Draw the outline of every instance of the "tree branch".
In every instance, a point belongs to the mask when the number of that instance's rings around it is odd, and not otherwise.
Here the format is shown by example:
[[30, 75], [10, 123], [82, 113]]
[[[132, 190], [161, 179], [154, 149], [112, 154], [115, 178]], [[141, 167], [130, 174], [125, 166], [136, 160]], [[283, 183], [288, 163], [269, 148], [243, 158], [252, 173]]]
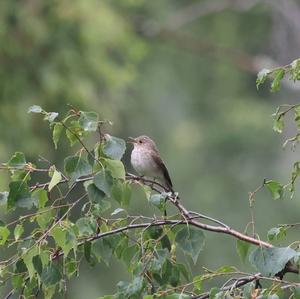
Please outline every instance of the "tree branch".
[[[260, 273], [256, 273], [258, 274], [251, 275], [247, 277], [240, 278], [238, 279], [233, 283], [220, 289], [220, 291], [223, 291], [232, 290], [247, 284], [253, 281], [258, 280], [259, 280], [260, 276]], [[194, 299], [205, 299], [209, 298], [209, 292], [208, 292], [192, 297]]]

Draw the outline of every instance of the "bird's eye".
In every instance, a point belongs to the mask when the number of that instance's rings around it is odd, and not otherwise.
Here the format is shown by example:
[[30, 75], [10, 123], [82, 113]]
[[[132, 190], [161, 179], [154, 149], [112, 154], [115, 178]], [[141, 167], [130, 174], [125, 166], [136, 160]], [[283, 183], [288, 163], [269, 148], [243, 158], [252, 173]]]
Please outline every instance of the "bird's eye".
[[139, 143], [142, 144], [142, 140], [139, 140]]

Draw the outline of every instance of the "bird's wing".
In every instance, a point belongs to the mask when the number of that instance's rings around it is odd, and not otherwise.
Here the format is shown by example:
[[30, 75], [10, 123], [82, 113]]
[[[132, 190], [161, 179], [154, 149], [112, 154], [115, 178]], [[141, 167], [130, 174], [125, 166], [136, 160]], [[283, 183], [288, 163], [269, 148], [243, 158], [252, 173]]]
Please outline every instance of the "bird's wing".
[[156, 155], [153, 156], [155, 163], [160, 167], [158, 168], [162, 169], [163, 175], [167, 184], [167, 186], [170, 190], [170, 191], [174, 190], [172, 188], [173, 186], [170, 176], [166, 167], [164, 163], [160, 157]]

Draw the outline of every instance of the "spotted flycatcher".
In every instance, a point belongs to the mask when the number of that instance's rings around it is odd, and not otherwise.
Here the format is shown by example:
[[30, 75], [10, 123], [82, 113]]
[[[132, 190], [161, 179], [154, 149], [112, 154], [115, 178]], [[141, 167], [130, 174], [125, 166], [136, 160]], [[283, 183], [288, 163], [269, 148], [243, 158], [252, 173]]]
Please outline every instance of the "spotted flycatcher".
[[173, 192], [172, 183], [167, 169], [162, 159], [154, 141], [147, 136], [143, 135], [136, 138], [130, 138], [130, 142], [133, 143], [134, 147], [131, 154], [131, 163], [133, 167], [137, 172], [140, 175], [152, 178], [157, 179], [170, 191]]

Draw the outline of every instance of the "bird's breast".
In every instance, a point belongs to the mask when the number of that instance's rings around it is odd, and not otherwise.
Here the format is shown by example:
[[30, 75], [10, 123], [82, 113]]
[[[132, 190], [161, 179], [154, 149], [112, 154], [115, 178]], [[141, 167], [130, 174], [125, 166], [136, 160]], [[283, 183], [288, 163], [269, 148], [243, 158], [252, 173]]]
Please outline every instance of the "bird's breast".
[[151, 152], [138, 149], [134, 148], [131, 155], [131, 163], [134, 169], [141, 175], [152, 177], [157, 177], [158, 175], [158, 171], [157, 166], [153, 158], [152, 157]]

